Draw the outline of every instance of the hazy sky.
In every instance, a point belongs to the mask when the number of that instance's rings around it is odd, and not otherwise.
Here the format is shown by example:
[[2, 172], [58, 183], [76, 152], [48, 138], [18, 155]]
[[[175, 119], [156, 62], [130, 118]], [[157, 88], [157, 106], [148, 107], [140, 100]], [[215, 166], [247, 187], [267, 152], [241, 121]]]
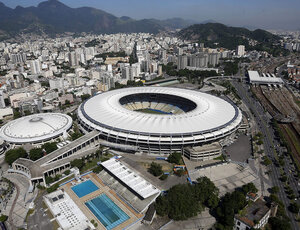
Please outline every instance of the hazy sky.
[[[192, 19], [201, 22], [207, 20], [214, 20], [226, 24], [237, 26], [251, 26], [268, 29], [296, 29], [300, 30], [300, 0], [60, 0], [65, 4], [72, 7], [89, 6], [101, 9], [117, 16], [129, 16], [136, 19], [149, 18], [153, 18], [164, 19], [174, 17], [179, 17], [187, 19]], [[36, 5], [45, 0], [0, 0], [9, 7], [16, 7], [17, 5], [26, 6]]]

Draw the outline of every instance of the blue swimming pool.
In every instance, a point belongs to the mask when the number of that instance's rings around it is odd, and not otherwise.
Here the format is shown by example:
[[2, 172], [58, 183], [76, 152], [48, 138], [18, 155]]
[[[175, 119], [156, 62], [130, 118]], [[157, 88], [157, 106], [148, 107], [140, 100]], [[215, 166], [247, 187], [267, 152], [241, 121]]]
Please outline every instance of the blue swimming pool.
[[101, 194], [101, 195], [85, 203], [86, 205], [93, 213], [98, 219], [108, 230], [112, 229], [117, 226], [129, 219], [129, 216], [120, 209], [106, 194]]
[[71, 188], [79, 198], [80, 198], [89, 194], [99, 189], [91, 180], [86, 180], [88, 181], [83, 182], [78, 185], [74, 186]]

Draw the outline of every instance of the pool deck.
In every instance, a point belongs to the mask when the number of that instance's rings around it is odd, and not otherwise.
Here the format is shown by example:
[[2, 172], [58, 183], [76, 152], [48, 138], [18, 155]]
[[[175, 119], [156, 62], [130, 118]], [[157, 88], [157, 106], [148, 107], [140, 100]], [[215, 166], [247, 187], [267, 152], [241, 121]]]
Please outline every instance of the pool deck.
[[128, 205], [118, 197], [116, 193], [103, 183], [101, 179], [94, 173], [92, 173], [82, 177], [82, 178], [89, 179], [96, 185], [99, 189], [85, 196], [80, 198], [75, 194], [71, 188], [73, 186], [71, 182], [64, 185], [60, 188], [63, 188], [77, 205], [90, 221], [93, 219], [94, 220], [98, 223], [97, 229], [107, 229], [102, 224], [97, 218], [89, 209], [84, 203], [104, 193], [124, 212], [129, 216], [129, 219], [112, 229], [116, 230], [120, 230], [123, 229], [127, 226], [135, 222], [139, 219], [143, 217], [143, 214], [140, 214], [136, 212]]

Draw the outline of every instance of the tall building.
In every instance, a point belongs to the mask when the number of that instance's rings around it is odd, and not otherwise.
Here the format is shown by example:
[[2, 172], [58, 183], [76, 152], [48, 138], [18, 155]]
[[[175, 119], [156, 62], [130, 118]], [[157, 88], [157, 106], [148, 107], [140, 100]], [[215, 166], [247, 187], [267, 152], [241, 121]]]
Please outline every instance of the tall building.
[[69, 64], [71, 67], [76, 66], [80, 65], [79, 64], [79, 61], [75, 52], [74, 51], [69, 53], [68, 52]]
[[26, 62], [27, 58], [25, 53], [20, 53], [18, 54], [11, 54], [11, 57], [10, 57], [13, 64], [22, 63]]
[[6, 107], [4, 99], [3, 91], [1, 89], [0, 92], [0, 108], [2, 109]]
[[122, 71], [122, 78], [128, 80], [126, 81], [131, 80], [133, 80], [131, 78], [131, 74], [132, 72], [130, 66], [127, 66], [123, 68]]
[[38, 60], [34, 60], [30, 61], [30, 66], [31, 74], [35, 75], [36, 74], [40, 74], [41, 72], [41, 64], [39, 60], [37, 59]]
[[243, 45], [239, 45], [237, 48], [236, 52], [237, 56], [241, 56], [240, 57], [245, 55], [245, 46]]
[[182, 55], [178, 57], [177, 69], [179, 70], [181, 69], [185, 69], [188, 65], [188, 57], [184, 55], [183, 57]]
[[178, 56], [184, 55], [183, 54], [183, 49], [182, 48], [178, 48]]

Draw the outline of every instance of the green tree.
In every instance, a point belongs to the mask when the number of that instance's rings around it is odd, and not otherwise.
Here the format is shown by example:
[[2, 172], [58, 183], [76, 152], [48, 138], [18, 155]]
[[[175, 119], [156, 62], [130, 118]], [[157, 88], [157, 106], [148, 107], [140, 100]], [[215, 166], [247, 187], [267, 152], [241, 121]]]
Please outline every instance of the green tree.
[[103, 170], [103, 169], [102, 165], [99, 165], [93, 169], [93, 172], [97, 174]]
[[195, 186], [194, 187], [194, 191], [195, 197], [200, 203], [205, 205], [210, 208], [214, 208], [218, 205], [219, 199], [218, 197], [219, 191], [218, 189], [210, 179], [206, 177], [201, 177], [197, 179], [197, 182]]
[[57, 144], [54, 142], [49, 142], [44, 144], [40, 147], [45, 150], [47, 154], [48, 154], [58, 149]]
[[255, 193], [259, 192], [258, 191], [258, 190], [255, 185], [251, 182], [251, 183], [246, 184], [242, 186], [242, 190], [245, 195], [250, 192]]
[[279, 191], [279, 187], [277, 186], [275, 186], [271, 188], [271, 193], [273, 194], [277, 194]]
[[2, 214], [0, 217], [0, 222], [5, 222], [8, 218], [8, 216]]
[[266, 155], [263, 160], [263, 164], [267, 166], [269, 166], [272, 162]]
[[152, 162], [150, 166], [149, 171], [152, 175], [156, 176], [156, 177], [161, 175], [163, 173], [162, 168], [163, 167], [159, 164], [154, 162]]
[[10, 165], [16, 160], [20, 158], [25, 158], [27, 157], [27, 153], [24, 149], [20, 147], [20, 148], [8, 150], [5, 154], [5, 159], [6, 163], [10, 164]]
[[246, 198], [244, 194], [239, 191], [235, 191], [231, 193], [226, 193], [224, 196], [216, 209], [217, 221], [221, 226], [224, 226], [224, 229], [232, 229], [234, 224], [234, 215], [240, 210], [244, 208], [247, 202], [246, 203]]
[[84, 161], [81, 159], [76, 159], [70, 162], [72, 168], [73, 167], [77, 167], [78, 169], [82, 169], [82, 168], [84, 165]]
[[47, 192], [49, 193], [53, 192], [58, 189], [59, 185], [58, 183], [55, 184], [51, 186], [52, 187], [47, 188]]
[[179, 152], [175, 152], [171, 153], [168, 157], [168, 162], [178, 164], [180, 164], [181, 158], [181, 153]]
[[293, 202], [292, 202], [289, 207], [289, 210], [294, 213], [297, 214], [299, 211], [299, 205], [297, 203]]
[[33, 148], [35, 149], [31, 149], [29, 153], [29, 158], [34, 161], [35, 161], [43, 157], [43, 153], [44, 154], [42, 149], [40, 148]]
[[269, 220], [269, 224], [271, 225], [271, 229], [274, 230], [289, 230], [291, 229], [291, 225], [290, 225], [289, 221], [284, 218], [272, 217], [270, 217]]
[[158, 215], [165, 216], [166, 214], [170, 218], [176, 220], [185, 220], [189, 218], [197, 215], [201, 210], [201, 205], [197, 201], [193, 195], [193, 189], [192, 185], [188, 184], [178, 184], [169, 189], [166, 196], [159, 196], [156, 201], [155, 206]]
[[81, 100], [84, 101], [90, 98], [92, 96], [88, 94], [84, 94], [82, 95], [81, 96]]

